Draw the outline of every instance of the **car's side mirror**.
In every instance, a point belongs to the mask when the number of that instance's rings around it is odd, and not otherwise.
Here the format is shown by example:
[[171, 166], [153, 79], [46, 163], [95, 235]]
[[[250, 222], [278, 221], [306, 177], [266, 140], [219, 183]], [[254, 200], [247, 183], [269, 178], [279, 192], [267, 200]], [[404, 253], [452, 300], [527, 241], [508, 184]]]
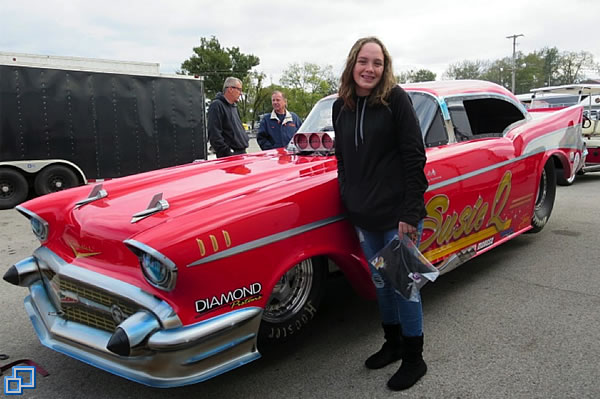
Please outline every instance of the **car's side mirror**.
[[591, 126], [591, 122], [590, 118], [586, 115], [585, 114], [583, 115], [582, 128], [584, 128], [585, 129], [590, 127]]

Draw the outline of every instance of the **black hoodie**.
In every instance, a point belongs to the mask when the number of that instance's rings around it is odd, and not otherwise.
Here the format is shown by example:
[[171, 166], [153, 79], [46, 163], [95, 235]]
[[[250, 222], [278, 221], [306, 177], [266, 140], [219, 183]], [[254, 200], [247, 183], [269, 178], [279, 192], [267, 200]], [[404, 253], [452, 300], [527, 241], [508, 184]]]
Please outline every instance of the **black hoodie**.
[[424, 171], [426, 156], [419, 123], [410, 99], [404, 90], [398, 86], [392, 90], [388, 99], [388, 105], [368, 105], [368, 97], [357, 97], [355, 110], [345, 106], [342, 99], [338, 98], [333, 105], [333, 122], [335, 133], [335, 152], [338, 163], [338, 179], [341, 197], [348, 213], [349, 220], [354, 224], [368, 231], [385, 231], [397, 228], [399, 220], [414, 226], [425, 216], [424, 194], [428, 186]]
[[228, 102], [222, 93], [218, 93], [216, 97], [211, 103], [208, 110], [207, 120], [208, 136], [210, 142], [217, 156], [220, 157], [231, 155], [235, 153], [245, 152], [245, 150], [248, 146], [249, 140], [241, 122], [236, 105]]

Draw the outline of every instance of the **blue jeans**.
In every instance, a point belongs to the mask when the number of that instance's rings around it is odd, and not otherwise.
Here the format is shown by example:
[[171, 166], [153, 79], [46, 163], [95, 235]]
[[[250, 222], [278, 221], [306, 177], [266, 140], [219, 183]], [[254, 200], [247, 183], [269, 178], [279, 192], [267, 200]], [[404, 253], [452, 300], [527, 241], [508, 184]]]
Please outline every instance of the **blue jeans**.
[[[402, 332], [404, 336], [419, 336], [423, 335], [423, 314], [421, 301], [417, 302], [408, 301], [395, 291], [387, 279], [381, 274], [369, 263], [372, 280], [375, 286], [378, 304], [383, 324], [388, 325], [401, 324], [402, 328]], [[398, 233], [397, 228], [383, 232], [371, 232], [355, 226], [362, 249], [367, 260], [371, 259], [375, 254], [394, 238]], [[422, 221], [418, 226], [419, 240], [422, 230]]]

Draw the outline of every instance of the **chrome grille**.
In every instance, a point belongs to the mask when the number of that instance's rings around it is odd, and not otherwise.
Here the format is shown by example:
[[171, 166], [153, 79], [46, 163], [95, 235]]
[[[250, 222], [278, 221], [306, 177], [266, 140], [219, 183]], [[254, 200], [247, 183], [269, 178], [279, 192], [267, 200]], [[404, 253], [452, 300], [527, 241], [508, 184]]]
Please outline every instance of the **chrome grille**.
[[[70, 321], [76, 322], [107, 331], [113, 332], [121, 321], [135, 313], [140, 307], [133, 302], [126, 299], [104, 291], [90, 285], [58, 275], [51, 270], [45, 268], [43, 272], [46, 289], [52, 291], [55, 304], [62, 312], [62, 317]], [[111, 310], [118, 308], [120, 317], [114, 318]]]

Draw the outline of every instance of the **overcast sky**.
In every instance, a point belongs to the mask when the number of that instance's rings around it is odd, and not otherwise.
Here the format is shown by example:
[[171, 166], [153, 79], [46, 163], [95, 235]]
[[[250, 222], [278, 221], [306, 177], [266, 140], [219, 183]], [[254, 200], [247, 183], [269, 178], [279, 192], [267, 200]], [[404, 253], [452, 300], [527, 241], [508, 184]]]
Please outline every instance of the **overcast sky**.
[[223, 47], [239, 47], [241, 52], [258, 56], [261, 64], [255, 69], [265, 72], [275, 84], [284, 70], [292, 63], [312, 62], [323, 66], [332, 65], [335, 74], [339, 76], [350, 47], [361, 36], [376, 35], [385, 43], [393, 58], [395, 72], [424, 68], [435, 72], [439, 80], [449, 64], [465, 60], [493, 60], [512, 55], [512, 40], [505, 37], [520, 33], [517, 49], [527, 53], [548, 46], [564, 51], [588, 51], [600, 63], [600, 0], [508, 0], [491, 2], [478, 0], [420, 0], [415, 1], [389, 0], [362, 1], [346, 0], [302, 0], [269, 2], [264, 0], [175, 0], [169, 1], [139, 0], [67, 1], [45, 0], [0, 0], [0, 51], [31, 54], [72, 56], [159, 63], [161, 72], [173, 74], [192, 53], [193, 47], [198, 46], [202, 37], [216, 36]]

